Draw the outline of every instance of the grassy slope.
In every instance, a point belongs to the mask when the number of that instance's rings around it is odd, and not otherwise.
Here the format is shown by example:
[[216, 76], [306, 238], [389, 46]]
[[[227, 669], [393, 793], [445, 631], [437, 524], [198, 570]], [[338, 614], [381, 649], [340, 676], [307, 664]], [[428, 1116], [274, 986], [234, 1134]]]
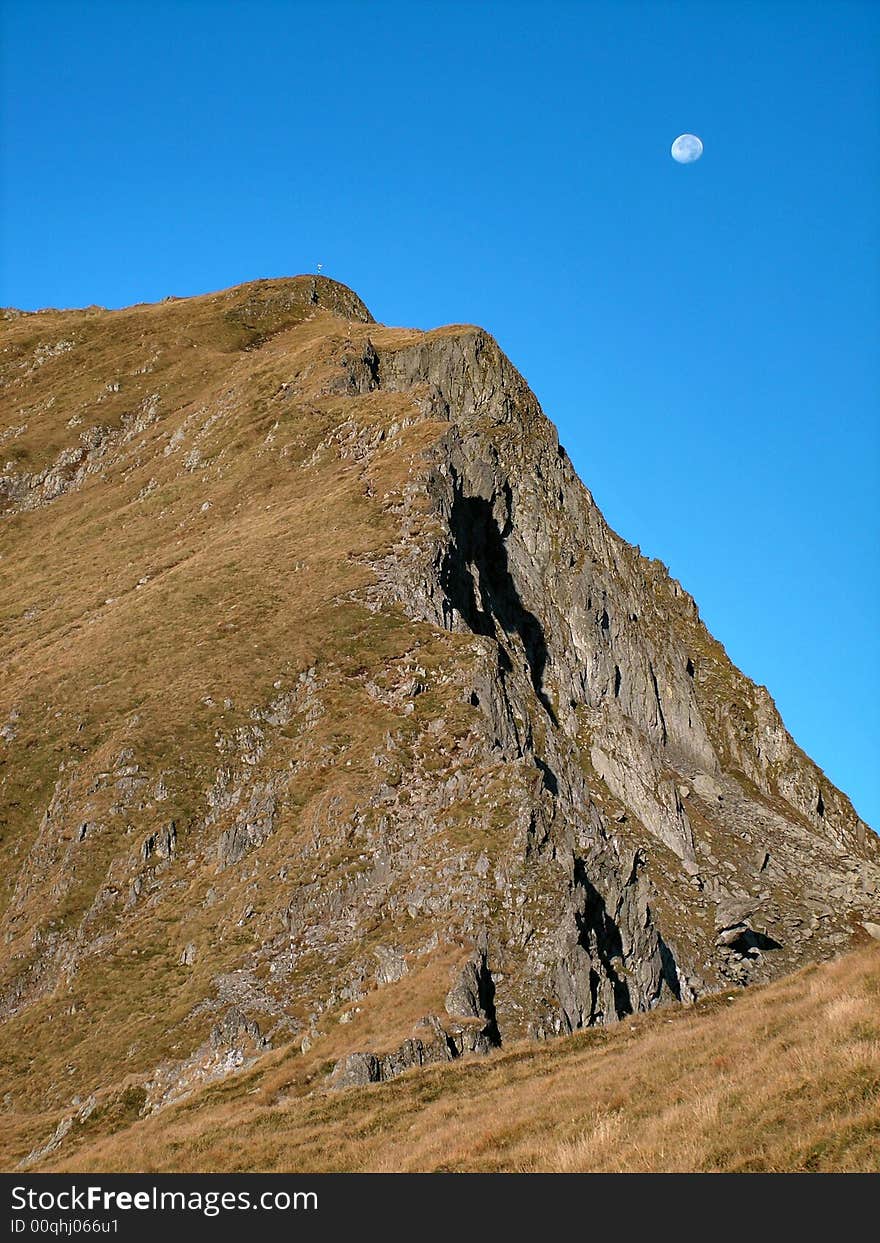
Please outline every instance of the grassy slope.
[[764, 988], [714, 996], [687, 1010], [661, 1010], [608, 1029], [587, 1032], [539, 1046], [522, 1046], [492, 1057], [412, 1072], [388, 1084], [336, 1094], [297, 1094], [294, 1054], [271, 1054], [242, 1076], [202, 1092], [180, 1105], [74, 1153], [50, 1168], [74, 1170], [182, 1170], [727, 1171], [880, 1171], [880, 950], [871, 948], [801, 972]]
[[[362, 668], [390, 669], [417, 645], [423, 662], [432, 660], [432, 635], [400, 618], [373, 615], [349, 599], [370, 578], [360, 559], [393, 537], [383, 503], [406, 478], [409, 460], [437, 435], [428, 422], [400, 430], [374, 459], [368, 481], [362, 463], [321, 445], [356, 408], [362, 429], [392, 423], [406, 399], [377, 402], [323, 395], [324, 367], [347, 335], [370, 331], [323, 313], [292, 324], [282, 315], [275, 338], [256, 352], [226, 314], [227, 294], [96, 315], [50, 312], [7, 322], [2, 426], [16, 431], [0, 454], [13, 470], [41, 471], [88, 427], [121, 428], [123, 416], [159, 392], [159, 417], [109, 455], [103, 469], [49, 505], [5, 518], [0, 573], [0, 724], [17, 707], [15, 750], [0, 747], [0, 909], [21, 891], [0, 967], [3, 982], [20, 975], [50, 937], [75, 939], [85, 929], [95, 950], [80, 958], [76, 972], [3, 1025], [0, 1090], [12, 1160], [46, 1137], [70, 1102], [187, 1053], [208, 1036], [213, 1017], [193, 1014], [218, 971], [231, 970], [274, 926], [272, 876], [285, 863], [296, 883], [295, 836], [308, 834], [311, 804], [334, 795], [346, 806], [377, 773], [370, 761], [388, 730], [402, 724], [365, 695]], [[299, 786], [299, 804], [281, 807], [279, 831], [259, 856], [267, 875], [256, 915], [242, 931], [236, 921], [249, 896], [228, 872], [216, 903], [206, 906], [205, 893], [216, 883], [215, 844], [220, 825], [193, 841], [218, 761], [216, 739], [250, 723], [253, 705], [264, 705], [311, 665], [326, 677], [325, 714], [309, 731], [314, 760]], [[178, 824], [178, 853], [160, 874], [164, 884], [119, 919], [127, 885], [126, 858], [136, 859], [149, 819]], [[101, 829], [82, 844], [69, 829], [36, 851], [40, 871], [21, 878], [20, 859], [32, 850], [56, 781], [90, 806]], [[132, 748], [149, 785], [132, 813], [113, 813], [113, 784], [91, 790], [96, 769], [111, 769], [122, 748]], [[277, 767], [304, 756], [304, 744], [292, 729], [273, 740]], [[72, 349], [33, 367], [41, 341], [73, 340]], [[192, 972], [179, 967], [180, 945], [191, 939], [201, 952]], [[170, 793], [161, 803], [151, 801], [152, 784], [162, 775]], [[430, 998], [436, 1008], [449, 985], [444, 971]], [[407, 728], [433, 708], [424, 694]], [[111, 898], [105, 910], [93, 905], [99, 889]], [[308, 392], [297, 385], [300, 367], [309, 371]], [[345, 750], [351, 770], [328, 762]]]

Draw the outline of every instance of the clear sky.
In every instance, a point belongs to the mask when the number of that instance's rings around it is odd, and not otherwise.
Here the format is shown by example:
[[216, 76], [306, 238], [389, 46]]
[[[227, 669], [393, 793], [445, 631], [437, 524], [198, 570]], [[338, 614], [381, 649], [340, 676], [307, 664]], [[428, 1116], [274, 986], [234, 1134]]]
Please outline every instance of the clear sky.
[[[736, 663], [771, 690], [792, 733], [876, 828], [880, 825], [880, 570], [878, 544], [880, 349], [880, 5], [839, 0], [484, 3], [175, 0], [3, 0], [2, 302], [23, 307], [125, 304], [217, 289], [249, 279], [323, 269], [359, 292], [379, 320], [403, 326], [475, 321], [491, 331], [529, 381], [612, 526], [679, 577]], [[692, 167], [674, 164], [668, 147], [682, 130], [700, 135], [706, 154]]]

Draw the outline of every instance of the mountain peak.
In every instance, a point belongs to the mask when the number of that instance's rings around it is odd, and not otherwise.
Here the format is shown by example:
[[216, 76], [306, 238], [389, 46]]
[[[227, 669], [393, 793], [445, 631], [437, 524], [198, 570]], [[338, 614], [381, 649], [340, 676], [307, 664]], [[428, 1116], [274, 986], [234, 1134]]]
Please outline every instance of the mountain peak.
[[340, 318], [365, 323], [374, 323], [373, 317], [357, 294], [345, 285], [323, 275], [305, 274], [291, 277], [271, 278], [250, 281], [206, 297], [216, 298], [229, 305], [229, 309], [240, 311], [244, 318], [253, 316], [261, 320], [277, 317], [282, 319], [294, 309], [323, 310]]

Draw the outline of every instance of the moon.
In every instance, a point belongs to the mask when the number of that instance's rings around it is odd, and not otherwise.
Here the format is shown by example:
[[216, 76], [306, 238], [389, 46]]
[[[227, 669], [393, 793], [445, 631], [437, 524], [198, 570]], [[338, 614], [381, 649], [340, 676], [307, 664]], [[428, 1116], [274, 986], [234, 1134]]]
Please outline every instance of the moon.
[[671, 154], [673, 159], [680, 164], [690, 164], [698, 161], [703, 153], [703, 144], [698, 136], [688, 133], [676, 137], [671, 147]]

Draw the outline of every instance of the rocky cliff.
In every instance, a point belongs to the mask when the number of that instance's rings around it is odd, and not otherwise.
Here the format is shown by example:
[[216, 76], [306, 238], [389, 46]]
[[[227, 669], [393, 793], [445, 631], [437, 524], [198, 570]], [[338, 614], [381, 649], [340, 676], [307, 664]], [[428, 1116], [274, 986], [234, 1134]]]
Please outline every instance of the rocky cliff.
[[5, 1109], [19, 1120], [19, 1157], [35, 1160], [83, 1129], [152, 1110], [266, 1055], [294, 1058], [303, 1091], [387, 1078], [410, 1066], [591, 1026], [730, 986], [768, 980], [880, 933], [880, 841], [788, 735], [769, 695], [732, 666], [681, 585], [609, 529], [528, 387], [486, 332], [466, 326], [421, 333], [379, 327], [353, 293], [323, 278], [295, 278], [121, 311], [4, 312], [0, 489], [2, 978]]

